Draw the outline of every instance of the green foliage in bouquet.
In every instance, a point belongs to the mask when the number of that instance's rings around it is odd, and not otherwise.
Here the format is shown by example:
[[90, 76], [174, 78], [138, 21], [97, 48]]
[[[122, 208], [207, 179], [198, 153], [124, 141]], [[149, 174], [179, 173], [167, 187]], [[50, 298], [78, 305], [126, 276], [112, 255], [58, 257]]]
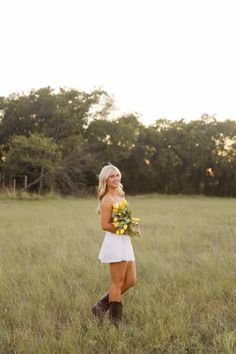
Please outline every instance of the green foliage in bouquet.
[[137, 237], [142, 237], [142, 235], [140, 229], [140, 219], [135, 217], [132, 217], [132, 212], [125, 199], [124, 199], [119, 203], [113, 203], [112, 210], [112, 220], [114, 225], [117, 229], [115, 234], [120, 235], [125, 234], [131, 236], [132, 238]]

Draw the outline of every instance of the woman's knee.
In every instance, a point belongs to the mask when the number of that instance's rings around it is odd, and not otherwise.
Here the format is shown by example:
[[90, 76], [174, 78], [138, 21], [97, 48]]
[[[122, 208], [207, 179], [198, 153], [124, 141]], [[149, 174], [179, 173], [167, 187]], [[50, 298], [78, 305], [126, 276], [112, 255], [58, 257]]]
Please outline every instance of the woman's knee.
[[130, 287], [132, 287], [136, 285], [137, 281], [137, 279], [136, 278], [132, 278], [130, 282]]
[[128, 280], [125, 285], [126, 285], [127, 289], [132, 287], [136, 285], [136, 278], [132, 278]]
[[133, 285], [134, 287], [137, 283], [137, 279], [136, 276], [133, 280]]

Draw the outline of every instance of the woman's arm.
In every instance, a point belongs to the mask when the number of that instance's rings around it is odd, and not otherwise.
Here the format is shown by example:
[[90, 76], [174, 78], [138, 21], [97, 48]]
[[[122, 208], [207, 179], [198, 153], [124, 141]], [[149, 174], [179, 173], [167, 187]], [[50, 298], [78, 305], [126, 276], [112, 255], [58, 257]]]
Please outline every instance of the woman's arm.
[[108, 231], [114, 233], [116, 233], [116, 229], [117, 230], [111, 222], [112, 216], [112, 201], [109, 199], [111, 198], [103, 198], [102, 202], [101, 203], [101, 226], [103, 230]]

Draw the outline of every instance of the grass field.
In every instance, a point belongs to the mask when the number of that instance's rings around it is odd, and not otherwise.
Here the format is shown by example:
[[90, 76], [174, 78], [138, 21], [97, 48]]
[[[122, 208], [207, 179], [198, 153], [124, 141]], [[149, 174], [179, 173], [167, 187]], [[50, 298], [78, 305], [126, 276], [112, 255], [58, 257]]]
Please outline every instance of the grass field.
[[136, 256], [138, 283], [123, 296], [124, 308], [124, 323], [118, 330], [106, 322], [100, 327], [90, 313], [91, 305], [107, 290], [109, 282], [109, 267], [100, 263], [97, 258], [104, 234], [101, 230], [96, 212], [97, 203], [95, 199], [65, 199], [30, 201], [4, 200], [0, 201], [0, 353], [8, 354], [19, 353], [46, 353], [50, 354], [83, 353], [121, 354], [128, 353], [152, 354], [159, 353], [236, 353], [236, 221], [236, 199], [230, 199], [152, 195], [127, 198], [133, 208], [135, 216], [140, 216], [142, 220], [143, 239], [135, 242], [134, 248]]

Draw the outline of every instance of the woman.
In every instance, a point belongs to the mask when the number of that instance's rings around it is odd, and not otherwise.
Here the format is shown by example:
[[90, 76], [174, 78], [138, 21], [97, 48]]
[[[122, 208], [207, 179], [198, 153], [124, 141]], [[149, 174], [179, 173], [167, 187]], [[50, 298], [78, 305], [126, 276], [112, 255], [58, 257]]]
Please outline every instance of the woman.
[[136, 270], [134, 254], [130, 238], [128, 235], [116, 235], [116, 229], [112, 222], [112, 207], [113, 203], [120, 203], [124, 198], [124, 194], [121, 182], [121, 174], [117, 167], [110, 164], [103, 167], [100, 173], [99, 177], [98, 196], [100, 203], [98, 211], [101, 217], [101, 223], [102, 229], [106, 231], [105, 237], [99, 254], [99, 258], [102, 263], [109, 263], [110, 267], [111, 283], [109, 291], [92, 307], [92, 313], [101, 320], [103, 320], [105, 313], [109, 308], [109, 317], [112, 323], [117, 325], [122, 321], [123, 305], [121, 301], [121, 295], [131, 287], [135, 285], [136, 279]]

